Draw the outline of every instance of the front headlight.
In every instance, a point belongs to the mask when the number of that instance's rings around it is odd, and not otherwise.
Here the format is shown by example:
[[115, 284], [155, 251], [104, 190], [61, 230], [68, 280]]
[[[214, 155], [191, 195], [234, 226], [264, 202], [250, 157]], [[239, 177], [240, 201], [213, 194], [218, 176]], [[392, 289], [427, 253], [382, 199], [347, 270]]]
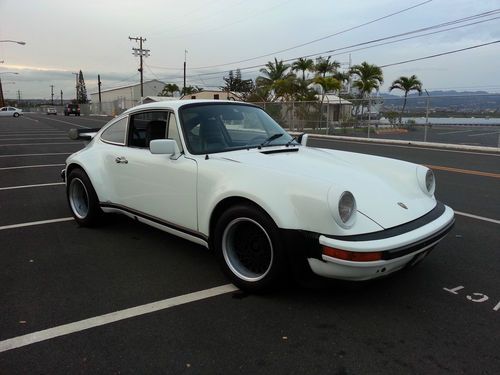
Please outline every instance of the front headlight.
[[436, 185], [435, 178], [433, 171], [431, 169], [421, 166], [420, 165], [417, 169], [417, 177], [419, 185], [423, 192], [430, 196], [434, 195]]
[[357, 207], [356, 206], [356, 201], [352, 193], [348, 191], [336, 191], [333, 189], [331, 189], [328, 198], [330, 209], [334, 218], [338, 225], [345, 229], [349, 229], [354, 225], [356, 214]]
[[346, 191], [342, 193], [342, 194], [338, 204], [338, 210], [341, 221], [345, 224], [348, 223], [354, 212], [355, 208], [355, 200], [353, 194], [348, 191]]

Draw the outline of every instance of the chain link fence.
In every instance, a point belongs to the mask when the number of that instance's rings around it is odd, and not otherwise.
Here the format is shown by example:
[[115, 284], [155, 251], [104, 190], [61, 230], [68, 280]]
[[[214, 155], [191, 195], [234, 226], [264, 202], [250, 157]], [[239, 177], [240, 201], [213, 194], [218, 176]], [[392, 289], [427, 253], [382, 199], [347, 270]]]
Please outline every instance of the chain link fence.
[[500, 148], [500, 95], [475, 95], [471, 96], [410, 97], [405, 104], [403, 98], [390, 98], [374, 97], [362, 100], [357, 99], [311, 102], [287, 102], [253, 103], [260, 106], [283, 127], [289, 131], [304, 132], [311, 134], [318, 134], [368, 138], [457, 144]]

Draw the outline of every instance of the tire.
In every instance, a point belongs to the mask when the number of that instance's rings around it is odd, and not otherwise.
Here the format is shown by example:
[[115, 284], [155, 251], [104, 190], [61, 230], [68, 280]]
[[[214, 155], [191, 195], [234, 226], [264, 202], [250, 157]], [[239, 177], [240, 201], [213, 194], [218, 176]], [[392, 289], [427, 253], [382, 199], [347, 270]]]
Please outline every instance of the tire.
[[99, 201], [96, 193], [86, 173], [81, 169], [73, 169], [68, 177], [66, 189], [68, 203], [71, 210], [72, 214], [76, 221], [80, 226], [89, 227], [94, 226], [100, 223], [103, 213], [99, 205]]
[[18, 114], [17, 112], [13, 114], [13, 117], [19, 117], [19, 112]]
[[284, 254], [283, 245], [279, 235], [279, 231], [273, 220], [264, 211], [249, 205], [238, 205], [230, 208], [221, 215], [216, 224], [212, 244], [221, 267], [235, 285], [245, 291], [253, 293], [261, 293], [269, 291], [279, 286], [284, 278], [286, 267], [286, 261]]

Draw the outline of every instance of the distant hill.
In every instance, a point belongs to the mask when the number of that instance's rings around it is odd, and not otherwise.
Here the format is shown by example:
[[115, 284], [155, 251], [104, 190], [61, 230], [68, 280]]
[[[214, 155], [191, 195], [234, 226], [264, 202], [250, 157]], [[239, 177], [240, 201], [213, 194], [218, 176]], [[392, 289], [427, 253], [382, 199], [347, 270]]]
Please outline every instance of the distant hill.
[[[429, 108], [433, 111], [462, 112], [469, 112], [473, 113], [482, 112], [500, 112], [500, 94], [492, 94], [485, 91], [459, 91], [451, 90], [449, 91], [429, 91]], [[427, 95], [424, 93], [420, 96], [414, 93], [408, 94], [407, 107], [409, 111], [425, 111], [427, 103]], [[403, 104], [403, 96], [386, 93], [380, 94], [384, 101], [383, 110], [388, 110], [400, 108]]]

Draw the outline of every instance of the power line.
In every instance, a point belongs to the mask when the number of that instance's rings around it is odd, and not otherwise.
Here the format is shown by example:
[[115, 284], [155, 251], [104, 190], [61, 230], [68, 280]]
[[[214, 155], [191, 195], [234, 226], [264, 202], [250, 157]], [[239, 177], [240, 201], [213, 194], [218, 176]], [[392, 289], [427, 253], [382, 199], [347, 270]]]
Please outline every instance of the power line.
[[194, 69], [204, 69], [237, 64], [250, 61], [256, 60], [260, 58], [267, 57], [302, 47], [336, 36], [340, 35], [345, 33], [368, 25], [379, 21], [402, 13], [421, 6], [427, 4], [433, 0], [428, 0], [423, 2], [390, 14], [372, 20], [359, 25], [342, 30], [314, 40], [291, 47], [281, 50], [262, 55], [255, 57], [228, 63], [199, 67], [191, 68]]
[[[312, 54], [303, 57], [312, 57], [328, 53], [343, 51], [341, 54], [345, 54], [384, 45], [421, 37], [461, 28], [495, 20], [500, 17], [496, 17], [469, 23], [464, 25], [460, 25], [462, 23], [494, 15], [500, 13], [500, 9], [497, 9], [481, 13], [431, 26], [389, 36], [368, 41], [330, 50]], [[458, 25], [446, 29], [403, 38], [400, 37], [419, 33], [452, 25]], [[209, 72], [192, 75], [192, 77], [197, 77], [215, 75], [219, 75], [224, 72], [219, 71], [215, 72]], [[246, 70], [258, 68], [263, 66], [266, 64], [261, 64], [239, 68], [241, 70]], [[285, 62], [294, 61], [299, 57], [282, 60]], [[384, 42], [370, 46], [366, 45], [376, 43], [378, 42]], [[401, 38], [394, 41], [387, 41], [395, 38]], [[355, 47], [362, 47], [355, 49], [348, 50]], [[337, 53], [338, 56], [341, 53]]]
[[445, 52], [441, 53], [413, 59], [398, 62], [389, 64], [381, 65], [378, 67], [383, 68], [391, 66], [399, 65], [422, 60], [433, 58], [460, 52], [473, 49], [482, 47], [498, 43], [500, 43], [500, 40], [490, 42], [476, 45], [460, 49]]

